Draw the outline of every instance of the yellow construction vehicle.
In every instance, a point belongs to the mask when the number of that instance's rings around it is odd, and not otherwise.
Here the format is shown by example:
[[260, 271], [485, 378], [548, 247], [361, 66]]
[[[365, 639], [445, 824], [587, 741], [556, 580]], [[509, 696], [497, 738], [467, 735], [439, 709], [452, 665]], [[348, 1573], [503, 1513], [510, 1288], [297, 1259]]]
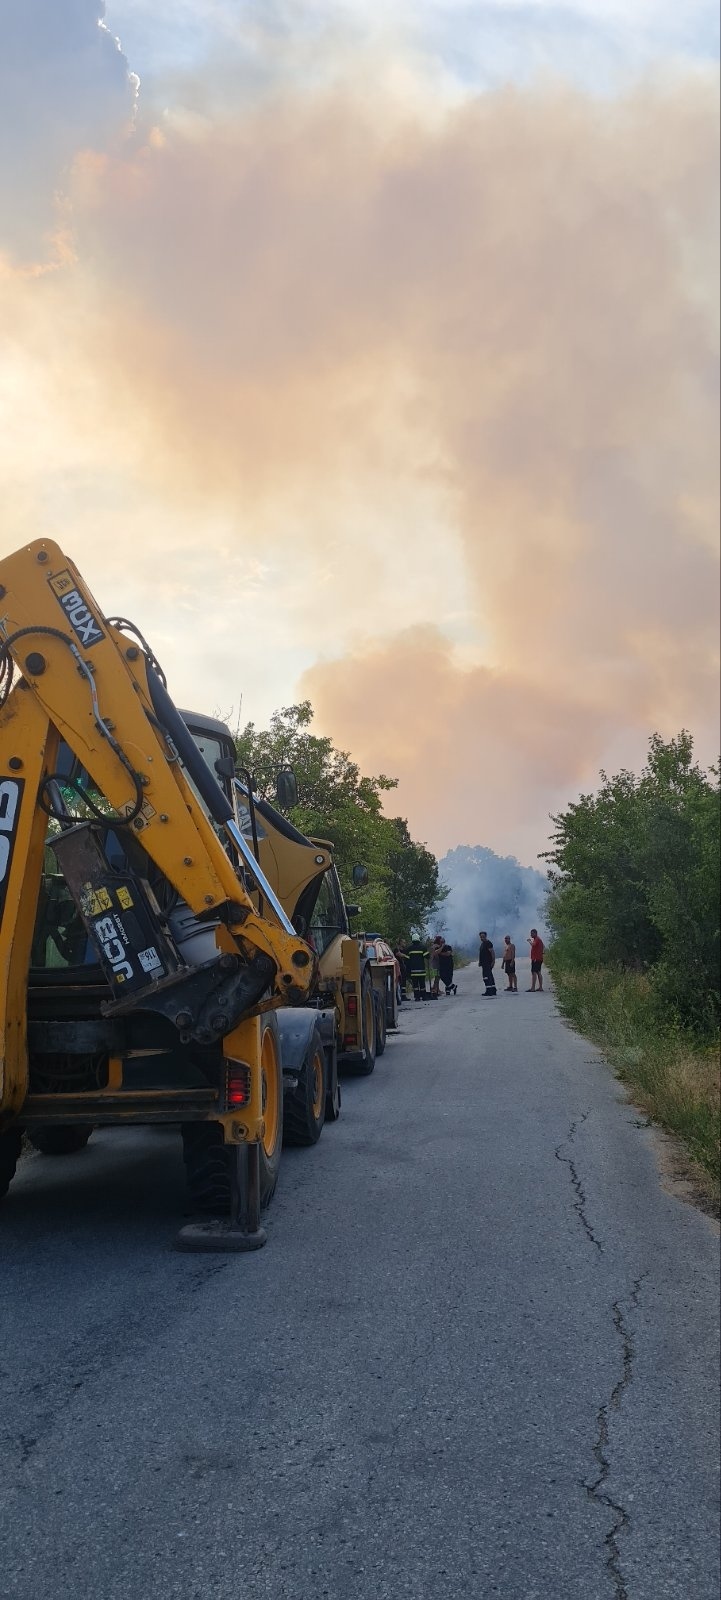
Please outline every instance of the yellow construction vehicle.
[[256, 1249], [265, 1239], [259, 1212], [275, 1187], [282, 1144], [284, 1051], [293, 1069], [295, 1107], [307, 1106], [290, 1131], [301, 1142], [314, 1142], [326, 1110], [326, 1039], [331, 1023], [318, 1012], [315, 953], [295, 929], [239, 827], [230, 766], [209, 749], [208, 728], [197, 742], [170, 698], [161, 670], [144, 640], [123, 618], [105, 618], [74, 565], [53, 542], [42, 539], [0, 561], [0, 1194], [8, 1190], [24, 1132], [47, 1152], [78, 1149], [97, 1125], [160, 1123], [180, 1124], [192, 1202], [214, 1218], [182, 1229], [179, 1241], [186, 1248]]
[[[334, 1055], [341, 1064], [353, 1065], [360, 1073], [370, 1074], [386, 1047], [387, 1031], [398, 1027], [398, 1002], [394, 968], [378, 956], [364, 934], [353, 935], [349, 922], [361, 909], [345, 902], [333, 856], [333, 844], [325, 838], [307, 838], [268, 802], [254, 796], [251, 774], [245, 772], [236, 777], [235, 787], [241, 802], [241, 823], [260, 865], [296, 931], [307, 939], [317, 957], [316, 977], [311, 997], [326, 1018], [334, 1017]], [[286, 783], [285, 803], [294, 800], [293, 774], [288, 770], [280, 776]], [[367, 871], [359, 864], [354, 870], [354, 887], [361, 888], [367, 880]], [[193, 731], [199, 738], [201, 722], [184, 712]], [[336, 1068], [329, 1059], [327, 1076], [329, 1085], [333, 1082]]]

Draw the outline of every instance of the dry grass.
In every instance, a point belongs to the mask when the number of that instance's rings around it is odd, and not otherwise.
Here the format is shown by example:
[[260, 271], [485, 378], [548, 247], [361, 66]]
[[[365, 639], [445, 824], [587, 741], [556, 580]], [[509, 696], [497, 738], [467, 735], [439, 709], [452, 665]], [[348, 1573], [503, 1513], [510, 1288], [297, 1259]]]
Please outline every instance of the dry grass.
[[654, 1014], [648, 982], [641, 976], [595, 970], [581, 973], [553, 972], [559, 1007], [571, 1023], [602, 1048], [622, 1081], [627, 1085], [633, 1101], [663, 1127], [681, 1139], [687, 1153], [688, 1175], [704, 1204], [718, 1213], [721, 1200], [721, 1086], [718, 1049], [695, 1045], [686, 1035], [672, 1030], [662, 1031]]

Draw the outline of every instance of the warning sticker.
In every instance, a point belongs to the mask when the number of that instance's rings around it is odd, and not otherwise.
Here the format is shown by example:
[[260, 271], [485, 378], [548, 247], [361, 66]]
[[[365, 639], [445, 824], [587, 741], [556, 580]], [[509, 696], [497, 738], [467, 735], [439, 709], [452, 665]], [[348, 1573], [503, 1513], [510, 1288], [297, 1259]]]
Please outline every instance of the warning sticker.
[[[136, 820], [136, 826], [139, 821], [141, 816], [147, 824], [157, 815], [155, 809], [148, 800], [143, 802], [140, 815]], [[134, 808], [134, 803], [128, 802], [122, 808], [123, 814], [128, 815]]]
[[[109, 891], [105, 888], [102, 888], [86, 893], [86, 900], [85, 907], [86, 915], [95, 916], [105, 911], [112, 909], [112, 901]], [[90, 885], [85, 888], [90, 889]]]

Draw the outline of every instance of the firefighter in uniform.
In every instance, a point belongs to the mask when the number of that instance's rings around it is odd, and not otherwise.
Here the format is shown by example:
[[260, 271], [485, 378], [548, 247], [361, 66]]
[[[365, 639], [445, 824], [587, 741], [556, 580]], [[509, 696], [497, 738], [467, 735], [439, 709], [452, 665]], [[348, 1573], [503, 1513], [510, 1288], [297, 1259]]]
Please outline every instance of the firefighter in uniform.
[[408, 952], [408, 959], [414, 998], [416, 1002], [424, 1001], [428, 999], [426, 988], [426, 973], [427, 951], [422, 940], [414, 940]]

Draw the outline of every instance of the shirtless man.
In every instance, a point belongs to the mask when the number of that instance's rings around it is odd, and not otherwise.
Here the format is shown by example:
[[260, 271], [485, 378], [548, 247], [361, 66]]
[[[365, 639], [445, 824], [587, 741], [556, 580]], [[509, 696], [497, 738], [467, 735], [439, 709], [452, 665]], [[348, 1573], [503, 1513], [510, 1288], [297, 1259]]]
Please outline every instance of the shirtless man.
[[507, 979], [507, 985], [504, 992], [517, 993], [517, 980], [515, 960], [516, 956], [516, 950], [510, 936], [506, 935], [504, 939], [504, 946], [502, 963]]
[[432, 999], [438, 998], [440, 990], [440, 975], [439, 964], [440, 954], [444, 941], [442, 935], [436, 935], [433, 940], [428, 957], [431, 986], [430, 994]]

